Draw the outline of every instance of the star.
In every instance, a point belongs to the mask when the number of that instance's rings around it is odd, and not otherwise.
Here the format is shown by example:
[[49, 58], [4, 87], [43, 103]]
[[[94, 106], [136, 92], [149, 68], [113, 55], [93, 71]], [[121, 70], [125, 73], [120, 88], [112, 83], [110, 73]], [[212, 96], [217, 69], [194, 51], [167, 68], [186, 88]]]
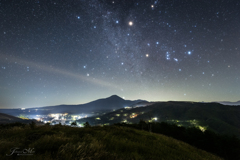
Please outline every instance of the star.
[[151, 9], [154, 10], [154, 5], [151, 5]]
[[130, 26], [134, 25], [133, 24], [132, 20], [131, 22], [130, 20], [128, 24], [130, 25], [128, 26]]

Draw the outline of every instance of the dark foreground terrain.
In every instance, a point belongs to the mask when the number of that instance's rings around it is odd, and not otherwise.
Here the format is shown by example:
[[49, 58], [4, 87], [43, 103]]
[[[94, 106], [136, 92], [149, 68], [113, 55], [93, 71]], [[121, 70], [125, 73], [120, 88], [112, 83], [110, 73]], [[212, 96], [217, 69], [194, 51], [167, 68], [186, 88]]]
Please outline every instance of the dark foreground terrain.
[[147, 131], [131, 128], [124, 126], [112, 125], [114, 126], [92, 127], [85, 125], [85, 128], [81, 128], [58, 125], [53, 126], [47, 125], [41, 126], [37, 126], [33, 123], [28, 125], [17, 123], [10, 125], [1, 125], [0, 144], [0, 159], [36, 159], [34, 160], [43, 159], [63, 159], [87, 159], [107, 159], [112, 160], [117, 159], [121, 160], [134, 159], [145, 159], [154, 160], [158, 159], [181, 160], [189, 159], [200, 160], [217, 160], [221, 158], [202, 150], [196, 148], [186, 143], [161, 134], [152, 133]]

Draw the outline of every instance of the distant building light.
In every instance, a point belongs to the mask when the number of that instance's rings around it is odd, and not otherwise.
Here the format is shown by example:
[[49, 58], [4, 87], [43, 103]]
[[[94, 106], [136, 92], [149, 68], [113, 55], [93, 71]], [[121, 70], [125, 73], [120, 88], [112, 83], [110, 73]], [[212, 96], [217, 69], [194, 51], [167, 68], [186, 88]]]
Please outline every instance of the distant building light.
[[112, 117], [108, 120], [113, 120], [115, 118], [113, 117]]
[[206, 130], [206, 127], [199, 126], [199, 129], [203, 132], [207, 131]]
[[121, 122], [126, 123], [127, 123], [127, 120], [124, 120]]
[[130, 114], [130, 118], [134, 118], [138, 116], [138, 114], [134, 113], [133, 112], [131, 116]]

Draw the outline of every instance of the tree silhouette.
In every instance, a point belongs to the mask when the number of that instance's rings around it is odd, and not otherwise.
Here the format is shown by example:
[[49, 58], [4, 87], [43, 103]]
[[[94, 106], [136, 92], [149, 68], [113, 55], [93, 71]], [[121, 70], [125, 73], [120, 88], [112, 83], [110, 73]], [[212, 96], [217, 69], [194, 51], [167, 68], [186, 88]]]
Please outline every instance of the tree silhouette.
[[31, 129], [35, 129], [36, 127], [36, 123], [33, 121], [32, 120], [30, 124], [29, 122], [29, 125]]
[[146, 122], [142, 119], [140, 119], [139, 124], [142, 130], [143, 130], [143, 128], [146, 124]]
[[146, 114], [148, 116], [149, 120], [148, 124], [148, 128], [149, 132], [152, 132], [152, 123], [153, 113], [154, 112], [150, 111]]
[[89, 123], [90, 122], [86, 122], [82, 125], [84, 125], [84, 128], [88, 128], [91, 127]]
[[77, 122], [75, 121], [70, 124], [73, 126], [77, 126]]

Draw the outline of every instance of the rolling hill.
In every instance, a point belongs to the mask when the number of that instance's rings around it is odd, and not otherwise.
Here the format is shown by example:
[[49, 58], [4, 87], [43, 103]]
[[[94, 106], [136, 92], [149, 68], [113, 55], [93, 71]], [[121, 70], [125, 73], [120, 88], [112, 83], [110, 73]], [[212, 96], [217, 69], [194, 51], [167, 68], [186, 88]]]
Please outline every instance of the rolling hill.
[[24, 119], [23, 119], [9, 115], [2, 113], [0, 113], [0, 124], [17, 123], [16, 122], [27, 124], [27, 123], [31, 123], [33, 121], [36, 123], [40, 123], [39, 124], [41, 123], [36, 121], [36, 120], [32, 120], [28, 119], [30, 120]]
[[141, 119], [148, 122], [148, 121], [155, 122], [153, 121], [160, 122], [165, 121], [170, 123], [174, 123], [180, 126], [194, 126], [199, 127], [203, 130], [207, 128], [221, 134], [234, 134], [240, 137], [240, 106], [227, 106], [217, 103], [208, 103], [186, 102], [159, 102], [143, 107], [129, 108], [127, 109], [123, 108], [106, 114], [101, 116], [95, 117], [91, 117], [83, 119], [78, 120], [79, 123], [83, 123], [87, 121], [92, 125], [111, 124], [124, 122], [127, 123], [138, 123]]

